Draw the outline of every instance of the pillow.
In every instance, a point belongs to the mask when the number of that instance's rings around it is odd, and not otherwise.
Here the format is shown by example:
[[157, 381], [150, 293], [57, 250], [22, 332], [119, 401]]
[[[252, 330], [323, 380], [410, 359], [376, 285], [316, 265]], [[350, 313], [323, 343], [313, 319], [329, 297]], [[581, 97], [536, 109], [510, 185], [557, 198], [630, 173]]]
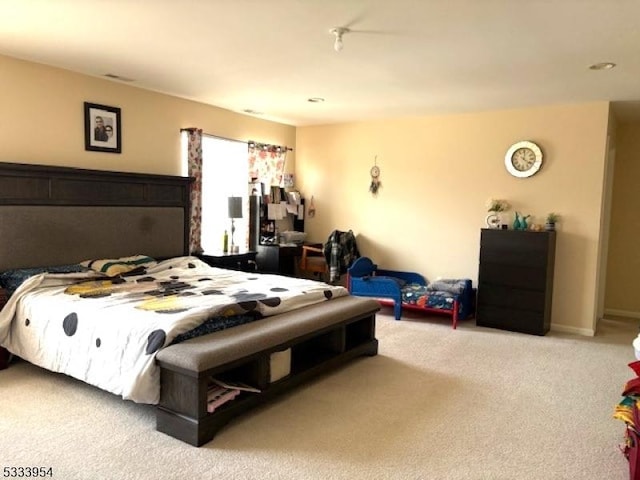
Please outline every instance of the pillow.
[[44, 267], [39, 267], [15, 269], [8, 270], [0, 273], [0, 285], [11, 293], [12, 293], [25, 281], [32, 276], [44, 273], [72, 273], [85, 272], [89, 270], [88, 268], [79, 264], [73, 264], [69, 265], [63, 265]]
[[100, 259], [88, 260], [81, 262], [81, 265], [97, 272], [103, 273], [110, 277], [112, 277], [139, 270], [152, 266], [156, 264], [156, 260], [148, 256], [142, 255], [136, 255], [132, 256], [112, 259]]
[[450, 293], [455, 295], [463, 293], [465, 286], [466, 288], [467, 279], [437, 279], [428, 285], [427, 286], [427, 291], [438, 291]]

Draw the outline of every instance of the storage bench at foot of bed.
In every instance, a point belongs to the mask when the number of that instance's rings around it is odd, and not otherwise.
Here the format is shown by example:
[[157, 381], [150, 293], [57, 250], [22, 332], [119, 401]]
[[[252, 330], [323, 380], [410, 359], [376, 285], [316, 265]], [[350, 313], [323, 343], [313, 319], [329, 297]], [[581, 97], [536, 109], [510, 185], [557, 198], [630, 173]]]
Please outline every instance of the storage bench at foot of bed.
[[[375, 315], [380, 306], [373, 300], [349, 296], [344, 297], [196, 338], [165, 348], [158, 353], [157, 360], [161, 370], [161, 397], [156, 414], [158, 430], [195, 446], [200, 446], [210, 441], [221, 427], [238, 415], [311, 378], [362, 355], [372, 356], [377, 354], [378, 342], [375, 336]], [[240, 382], [260, 390], [260, 393], [242, 392], [233, 399], [219, 406], [211, 414], [207, 410], [207, 396], [213, 378], [228, 382]]]

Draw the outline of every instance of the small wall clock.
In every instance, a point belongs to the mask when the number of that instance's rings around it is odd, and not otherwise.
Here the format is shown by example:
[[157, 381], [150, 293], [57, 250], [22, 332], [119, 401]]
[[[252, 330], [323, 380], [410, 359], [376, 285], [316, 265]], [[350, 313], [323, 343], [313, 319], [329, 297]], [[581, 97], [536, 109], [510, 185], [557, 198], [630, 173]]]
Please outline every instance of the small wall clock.
[[507, 151], [505, 158], [505, 165], [508, 172], [515, 177], [524, 178], [532, 176], [539, 171], [542, 165], [543, 155], [539, 146], [533, 142], [529, 141], [520, 141], [513, 144]]

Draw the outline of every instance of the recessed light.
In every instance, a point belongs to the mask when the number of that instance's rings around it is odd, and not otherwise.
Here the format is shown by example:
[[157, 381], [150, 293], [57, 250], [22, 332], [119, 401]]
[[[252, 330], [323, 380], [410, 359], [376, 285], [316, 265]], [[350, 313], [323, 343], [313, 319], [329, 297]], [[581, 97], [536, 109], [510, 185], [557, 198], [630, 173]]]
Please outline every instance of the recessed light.
[[617, 66], [616, 65], [615, 63], [609, 62], [600, 62], [602, 63], [597, 63], [589, 66], [589, 69], [594, 70], [608, 70], [612, 69]]
[[325, 99], [320, 97], [313, 97], [308, 99], [308, 102], [315, 103], [321, 103], [325, 101]]

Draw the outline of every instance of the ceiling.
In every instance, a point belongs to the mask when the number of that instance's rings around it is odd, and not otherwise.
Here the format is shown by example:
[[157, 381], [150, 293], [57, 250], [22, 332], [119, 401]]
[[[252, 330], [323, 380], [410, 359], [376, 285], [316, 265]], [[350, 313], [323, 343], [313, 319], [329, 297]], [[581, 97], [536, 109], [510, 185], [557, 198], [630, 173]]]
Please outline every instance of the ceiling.
[[[132, 79], [131, 85], [213, 105], [238, 112], [253, 110], [253, 116], [297, 126], [405, 116], [469, 112], [610, 99], [624, 120], [634, 117], [640, 109], [640, 0], [0, 0], [0, 53], [99, 77], [109, 73]], [[330, 28], [340, 26], [353, 30], [343, 36], [344, 49], [336, 53]], [[588, 66], [600, 62], [615, 62], [617, 68], [593, 72]], [[325, 98], [323, 103], [308, 102], [311, 97]]]

